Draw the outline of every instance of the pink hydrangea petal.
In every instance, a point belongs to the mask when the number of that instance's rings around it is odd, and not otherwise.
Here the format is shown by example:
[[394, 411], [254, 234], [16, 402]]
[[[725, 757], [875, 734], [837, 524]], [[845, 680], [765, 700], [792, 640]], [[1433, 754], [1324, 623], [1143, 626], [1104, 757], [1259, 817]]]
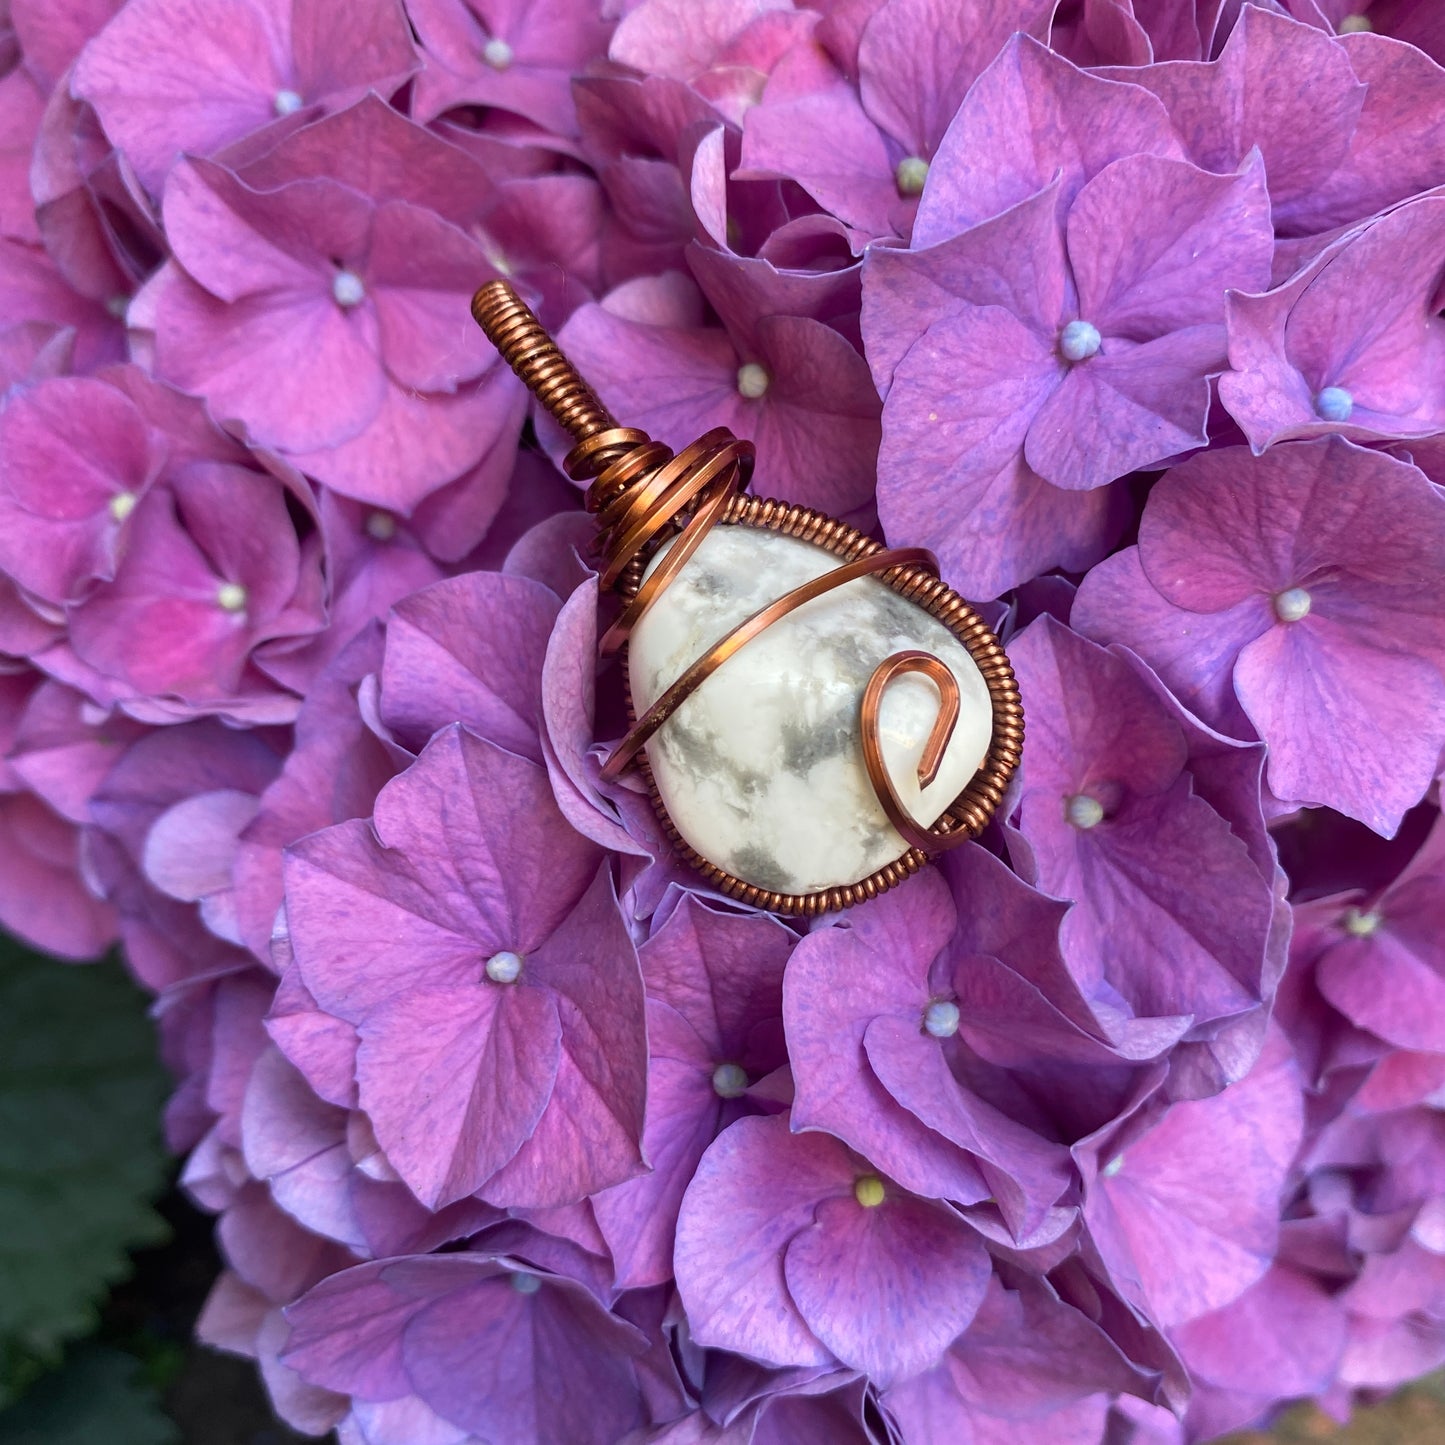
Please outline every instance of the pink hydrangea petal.
[[947, 888], [935, 877], [924, 876], [897, 893], [860, 908], [848, 930], [812, 933], [795, 951], [785, 981], [784, 1018], [796, 1089], [792, 1116], [800, 1127], [825, 1129], [846, 1140], [915, 1193], [973, 1203], [989, 1196], [990, 1188], [975, 1158], [909, 1112], [875, 1076], [867, 1058], [866, 1033], [874, 1017], [892, 1014], [912, 996], [918, 1019], [928, 1001], [926, 965], [947, 944], [956, 916]]
[[745, 115], [741, 174], [745, 177], [783, 176], [795, 179], [824, 208], [866, 236], [906, 234], [915, 205], [899, 196], [885, 139], [866, 114], [854, 88], [816, 44], [800, 44], [775, 67], [761, 102]]
[[1277, 1243], [1279, 1194], [1302, 1129], [1298, 1078], [1287, 1048], [1277, 1036], [1250, 1077], [1208, 1101], [1176, 1103], [1157, 1125], [1121, 1151], [1122, 1164], [1098, 1176], [1085, 1199], [1085, 1219], [1111, 1275], [1136, 1303], [1165, 1326], [1178, 1324], [1229, 1303], [1265, 1273]]
[[[716, 1135], [722, 1108], [707, 1071], [695, 1061], [655, 1055], [648, 1070], [647, 1113], [642, 1145], [652, 1172], [594, 1195], [592, 1202], [599, 1226], [611, 1250], [620, 1288], [646, 1287], [672, 1278], [675, 1226], [682, 1200], [703, 1155]], [[650, 1001], [648, 1009], [649, 1043], [653, 1050], [669, 1049], [667, 1007]], [[674, 1022], [670, 1031], [688, 1036], [686, 1026]]]
[[1101, 354], [1073, 368], [1039, 408], [1030, 425], [1024, 453], [1029, 465], [1056, 488], [1074, 490], [1101, 487], [1133, 470], [1159, 464], [1180, 453], [1200, 447], [1207, 441], [1206, 424], [1210, 399], [1209, 374], [1223, 368], [1225, 339], [1222, 325], [1191, 326], [1134, 347], [1107, 347]]
[[[608, 1445], [639, 1420], [641, 1403], [633, 1362], [646, 1349], [643, 1334], [602, 1307], [580, 1284], [558, 1276], [537, 1276], [542, 1288], [524, 1295], [504, 1273], [426, 1305], [405, 1328], [402, 1339], [407, 1370], [418, 1391], [440, 1414], [484, 1438], [503, 1430], [514, 1437], [535, 1439], [539, 1445]], [[563, 1375], [576, 1387], [565, 1390], [550, 1388]]]
[[[396, 607], [389, 622], [381, 679], [381, 716], [397, 735], [418, 750], [438, 728], [455, 719], [509, 750], [541, 760], [539, 734], [543, 653], [559, 607], [549, 590], [524, 578], [479, 571], [443, 582], [409, 596]], [[505, 635], [490, 625], [495, 617], [508, 618]]]
[[[509, 368], [493, 367], [477, 388], [465, 387], [456, 394], [419, 395], [384, 378], [377, 408], [360, 431], [336, 444], [317, 443], [317, 448], [289, 452], [292, 463], [343, 495], [405, 515], [422, 510], [427, 500], [485, 459], [510, 456], [527, 415], [527, 395]], [[460, 540], [462, 556], [479, 540], [489, 519], [485, 507], [478, 507], [462, 527], [457, 518], [446, 537], [437, 539], [436, 551], [451, 553]], [[502, 468], [488, 471], [484, 478], [498, 485], [507, 472]]]
[[1084, 181], [1121, 156], [1144, 153], [1177, 158], [1183, 154], [1161, 103], [1139, 87], [1092, 77], [1025, 36], [1011, 41], [975, 84], [945, 133], [933, 161], [912, 233], [915, 246], [930, 246], [1002, 211], [1042, 189], [1062, 170], [1064, 197], [1070, 201]]
[[931, 1367], [974, 1317], [990, 1276], [989, 1259], [978, 1236], [945, 1206], [907, 1196], [889, 1197], [870, 1209], [850, 1198], [824, 1200], [811, 1226], [793, 1237], [785, 1249], [784, 1268], [789, 1292], [814, 1333], [844, 1363], [863, 1371], [882, 1388]]
[[[66, 376], [11, 395], [0, 418], [0, 563], [12, 579], [39, 597], [56, 602], [76, 599], [93, 580], [113, 577], [122, 523], [111, 509], [117, 497], [128, 496], [132, 505], [144, 494], [160, 468], [165, 453], [164, 442], [147, 427], [140, 413], [123, 394], [97, 380]], [[75, 416], [84, 414], [88, 424], [80, 432], [74, 427]]]
[[552, 1093], [560, 1052], [561, 1027], [552, 995], [541, 988], [493, 985], [479, 975], [470, 986], [416, 989], [371, 1009], [360, 1024], [357, 1072], [360, 1104], [371, 1120], [387, 1157], [423, 1204], [434, 1210], [474, 1193], [511, 1158], [534, 1131]]
[[[1067, 229], [1069, 255], [1078, 289], [1080, 313], [1107, 335], [1141, 341], [1189, 326], [1219, 323], [1222, 318], [1225, 290], [1252, 290], [1266, 283], [1274, 244], [1264, 167], [1257, 156], [1245, 162], [1237, 174], [1217, 177], [1186, 163], [1143, 155], [1114, 162], [1083, 187], [1068, 214]], [[1114, 221], [1125, 204], [1136, 214], [1136, 226], [1121, 228]]]
[[[1340, 627], [1322, 614], [1305, 631], [1276, 626], [1240, 651], [1233, 675], [1240, 702], [1259, 732], [1272, 743], [1268, 772], [1271, 787], [1281, 798], [1330, 804], [1388, 837], [1395, 832], [1405, 811], [1419, 801], [1429, 786], [1445, 744], [1445, 679], [1434, 664], [1387, 647], [1375, 648], [1353, 627]], [[1369, 692], [1361, 692], [1361, 665], [1368, 669]], [[1387, 735], [1380, 732], [1382, 710], [1392, 722]]]
[[1217, 61], [1150, 66], [1137, 71], [1111, 70], [1111, 78], [1142, 84], [1163, 100], [1195, 163], [1217, 173], [1234, 170], [1256, 145], [1264, 157], [1275, 218], [1281, 229], [1292, 234], [1296, 208], [1309, 204], [1314, 192], [1346, 158], [1366, 94], [1343, 47], [1317, 31], [1260, 8], [1244, 8]]
[[453, 726], [437, 735], [410, 769], [385, 787], [377, 798], [373, 824], [343, 823], [299, 842], [286, 857], [287, 903], [291, 937], [302, 979], [323, 1007], [358, 1023], [372, 1008], [420, 987], [459, 987], [473, 982], [490, 953], [508, 948], [525, 954], [539, 945], [567, 914], [597, 872], [597, 847], [571, 830], [550, 803], [546, 774], [534, 764]]
[[144, 864], [147, 877], [161, 890], [182, 901], [195, 901], [231, 886], [231, 866], [239, 834], [257, 813], [258, 800], [254, 795], [231, 789], [193, 795], [168, 809], [157, 820], [147, 837]]
[[[227, 306], [179, 275], [162, 292], [156, 336], [158, 368], [170, 381], [205, 395], [212, 410], [223, 418], [243, 421], [258, 441], [299, 453], [304, 462], [305, 449], [348, 441], [374, 420], [386, 394], [386, 380], [377, 359], [374, 321], [365, 310], [347, 316], [327, 295], [302, 292], [261, 294]], [[266, 377], [266, 386], [257, 387], [257, 377]]]
[[1001, 8], [980, 0], [893, 0], [863, 26], [857, 50], [859, 89], [863, 107], [871, 119], [912, 154], [930, 158], [980, 71], [989, 64], [1015, 32], [1046, 41], [1050, 7], [1039, 0], [1031, 0]]
[[548, 1108], [529, 1139], [483, 1192], [490, 1201], [503, 1205], [559, 1206], [633, 1176], [644, 1167], [639, 1142], [643, 1131], [647, 1065], [644, 997], [637, 962], [607, 869], [600, 868], [584, 898], [546, 942], [529, 955], [526, 969], [553, 994], [562, 1025], [561, 1058]]
[[787, 1291], [782, 1253], [790, 1240], [811, 1222], [819, 1201], [851, 1191], [855, 1171], [842, 1144], [820, 1133], [791, 1134], [785, 1117], [739, 1119], [706, 1152], [684, 1199], [678, 1223], [675, 1265], [679, 1290], [697, 1343], [733, 1350], [774, 1365], [829, 1364], [834, 1356], [808, 1329]]

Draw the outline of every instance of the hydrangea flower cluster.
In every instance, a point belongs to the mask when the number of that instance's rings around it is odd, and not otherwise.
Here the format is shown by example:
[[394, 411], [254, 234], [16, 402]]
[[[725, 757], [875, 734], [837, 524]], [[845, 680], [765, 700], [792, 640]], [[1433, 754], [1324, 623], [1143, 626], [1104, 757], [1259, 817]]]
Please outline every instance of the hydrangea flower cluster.
[[[227, 0], [10, 0], [0, 8], [0, 923], [61, 957], [87, 959], [116, 941], [148, 989], [177, 1087], [165, 1125], [229, 1262], [200, 1323], [205, 1339], [256, 1358], [279, 1412], [300, 1429], [362, 1445], [1196, 1442], [1312, 1396], [1334, 1411], [1445, 1362], [1445, 837], [1436, 788], [1445, 736], [1445, 13], [1423, 0]], [[877, 901], [808, 926], [730, 905], [677, 863], [637, 785], [604, 783], [598, 761], [625, 728], [617, 670], [596, 672], [598, 589], [580, 497], [548, 460], [562, 443], [468, 318], [473, 288], [511, 276], [618, 415], [677, 447], [720, 424], [757, 443], [758, 490], [844, 515], [897, 545], [925, 546], [998, 626], [1018, 670], [1030, 729], [1021, 773], [991, 832]]]

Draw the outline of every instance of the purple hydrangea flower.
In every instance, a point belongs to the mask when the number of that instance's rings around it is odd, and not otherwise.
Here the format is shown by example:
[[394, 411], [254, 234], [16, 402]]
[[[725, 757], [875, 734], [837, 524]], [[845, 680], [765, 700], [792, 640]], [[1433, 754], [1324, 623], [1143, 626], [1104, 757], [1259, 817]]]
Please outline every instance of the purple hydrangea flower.
[[636, 1363], [649, 1347], [645, 1334], [604, 1306], [577, 1281], [530, 1267], [511, 1257], [488, 1252], [397, 1258], [357, 1266], [320, 1283], [286, 1312], [292, 1331], [282, 1361], [306, 1380], [355, 1399], [364, 1438], [379, 1445], [411, 1445], [417, 1415], [399, 1406], [413, 1398], [422, 1408], [419, 1414], [471, 1434], [424, 1436], [453, 1442], [505, 1433], [549, 1445], [611, 1445], [638, 1421], [643, 1407]]
[[[1243, 839], [1252, 831], [1265, 859], [1270, 857], [1257, 798], [1262, 749], [1254, 747], [1237, 760], [1247, 784], [1233, 795], [1198, 782], [1190, 771], [1191, 731], [1176, 707], [1161, 699], [1128, 653], [1102, 650], [1047, 617], [1010, 639], [1010, 654], [1030, 706], [1031, 724], [1017, 796], [1017, 823], [1008, 835], [1017, 866], [1048, 894], [1075, 902], [1062, 923], [1061, 946], [1075, 976], [1104, 1019], [1153, 1020], [1189, 1039], [1208, 1039], [1225, 1023], [1258, 1012], [1283, 964], [1283, 935], [1274, 935], [1273, 862], [1263, 868]], [[1251, 1058], [1233, 1065], [1236, 1078]]]
[[186, 0], [130, 0], [83, 50], [72, 79], [76, 95], [93, 105], [110, 138], [126, 156], [143, 185], [156, 196], [179, 155], [210, 156], [232, 142], [305, 111], [313, 118], [319, 111], [341, 109], [371, 90], [385, 96], [397, 90], [419, 66], [404, 13], [397, 0], [364, 0], [341, 11], [324, 0], [278, 0], [197, 8]]
[[678, 451], [714, 426], [726, 426], [757, 446], [757, 491], [837, 514], [853, 510], [871, 494], [879, 405], [864, 361], [843, 335], [806, 316], [766, 315], [757, 319], [730, 309], [722, 296], [715, 298], [727, 330], [703, 324], [700, 294], [684, 277], [674, 274], [627, 283], [601, 302], [576, 311], [558, 339], [581, 370], [609, 378], [598, 386], [607, 407]]
[[1296, 1269], [1277, 1264], [1228, 1305], [1180, 1325], [1172, 1335], [1196, 1383], [1187, 1418], [1191, 1433], [1204, 1440], [1253, 1423], [1282, 1402], [1325, 1394], [1334, 1382], [1346, 1343], [1346, 1312], [1320, 1283]]
[[203, 393], [215, 415], [243, 422], [252, 439], [286, 453], [298, 465], [346, 495], [406, 514], [429, 494], [473, 468], [493, 445], [514, 439], [523, 415], [523, 393], [466, 313], [471, 292], [495, 270], [484, 246], [460, 225], [493, 191], [485, 172], [463, 154], [370, 98], [298, 132], [238, 173], [211, 161], [183, 160], [167, 183], [163, 215], [176, 258], [153, 284], [156, 369], [179, 385]]
[[1261, 295], [1231, 295], [1228, 309], [1230, 369], [1219, 380], [1219, 395], [1258, 453], [1279, 440], [1336, 432], [1362, 442], [1433, 434], [1445, 427], [1445, 326], [1438, 314], [1438, 254], [1445, 241], [1445, 198], [1424, 198], [1399, 207], [1332, 247], [1280, 287]]
[[[1051, 566], [1080, 567], [1096, 562], [1116, 534], [1119, 499], [1097, 490], [1133, 469], [1156, 465], [1206, 442], [1210, 374], [1225, 369], [1224, 293], [1267, 278], [1272, 245], [1262, 167], [1255, 163], [1236, 176], [1213, 176], [1185, 162], [1138, 155], [1115, 161], [1082, 185], [1055, 180], [1001, 216], [956, 234], [919, 224], [913, 251], [872, 251], [864, 266], [864, 334], [876, 381], [886, 397], [879, 471], [879, 515], [891, 537], [926, 542], [970, 595], [990, 596]], [[945, 375], [970, 398], [968, 407], [939, 409], [936, 384]], [[1124, 206], [1135, 216], [1137, 229], [1124, 232], [1112, 221]], [[950, 176], [941, 157], [934, 174]]]
[[885, 1390], [882, 1401], [910, 1441], [941, 1442], [952, 1439], [1054, 1441], [1092, 1445], [1101, 1438], [1110, 1394], [1147, 1389], [1144, 1377], [1093, 1319], [1060, 1299], [1044, 1282], [1029, 1280], [1016, 1290], [1006, 1288], [995, 1275], [969, 1329], [951, 1346], [939, 1368]]
[[[784, 1016], [796, 1091], [792, 1115], [795, 1127], [825, 1129], [845, 1140], [906, 1187], [920, 1194], [971, 1204], [995, 1198], [1013, 1232], [1021, 1238], [1037, 1230], [1067, 1184], [1066, 1157], [1056, 1126], [1028, 1089], [1027, 1066], [1049, 1049], [1087, 1052], [1089, 1041], [1045, 1003], [1035, 1011], [1038, 1032], [1003, 1057], [991, 1031], [1002, 1022], [1003, 1002], [1030, 993], [1028, 983], [1010, 975], [1009, 962], [1028, 952], [1046, 956], [1054, 949], [1059, 911], [976, 850], [966, 850], [968, 910], [959, 909], [942, 877], [929, 874], [853, 912], [848, 927], [815, 930], [798, 948], [786, 979]], [[987, 898], [983, 917], [974, 911]]]
[[666, 1281], [672, 1277], [674, 1227], [681, 1200], [707, 1147], [720, 1130], [749, 1109], [748, 1089], [786, 1062], [781, 1022], [783, 969], [796, 939], [770, 917], [723, 915], [686, 896], [638, 952], [646, 988], [649, 1056], [647, 1114], [642, 1146], [652, 1172], [594, 1196], [593, 1209], [611, 1252], [619, 1288], [636, 1288]]
[[606, 53], [610, 25], [603, 18], [598, 0], [408, 0], [408, 14], [420, 38], [426, 63], [416, 82], [413, 104], [417, 118], [426, 122], [457, 106], [482, 105], [515, 113], [541, 127], [553, 144], [575, 132], [576, 120], [570, 89], [571, 78], [591, 60]]
[[978, 1234], [946, 1205], [910, 1194], [879, 1175], [837, 1140], [818, 1132], [792, 1133], [786, 1117], [738, 1119], [708, 1150], [684, 1199], [678, 1225], [676, 1268], [678, 1287], [696, 1342], [726, 1348], [775, 1365], [847, 1364], [885, 1385], [929, 1369], [974, 1316], [989, 1280], [988, 1258]]
[[561, 1204], [630, 1175], [639, 1162], [645, 1064], [642, 988], [634, 953], [594, 845], [572, 830], [556, 810], [543, 769], [454, 725], [435, 735], [412, 768], [381, 790], [372, 823], [341, 823], [295, 845], [285, 867], [290, 942], [302, 981], [322, 1008], [356, 1027], [358, 1100], [391, 1164], [425, 1204], [435, 1208], [481, 1190], [497, 1203]]
[[1367, 88], [1356, 75], [1346, 50], [1315, 28], [1255, 6], [1244, 6], [1217, 58], [1157, 56], [1168, 63], [1105, 71], [1111, 78], [1146, 87], [1162, 100], [1191, 160], [1211, 172], [1238, 170], [1255, 146], [1260, 150], [1267, 176], [1272, 223], [1281, 234], [1294, 235], [1298, 229], [1296, 210], [1309, 207], [1318, 189], [1346, 159], [1360, 119]]
[[1437, 822], [1423, 846], [1397, 878], [1384, 889], [1369, 895], [1352, 894], [1317, 899], [1298, 908], [1302, 948], [1308, 952], [1318, 988], [1325, 999], [1356, 1025], [1399, 1049], [1445, 1056], [1445, 1000], [1438, 924], [1445, 906], [1445, 827]]
[[1175, 467], [1152, 492], [1141, 523], [1139, 545], [1108, 560], [1086, 578], [1074, 607], [1073, 623], [1087, 635], [1131, 646], [1201, 716], [1240, 736], [1253, 729], [1269, 745], [1268, 786], [1281, 799], [1330, 805], [1388, 835], [1430, 784], [1445, 741], [1445, 681], [1441, 675], [1441, 595], [1432, 578], [1445, 540], [1445, 501], [1418, 470], [1392, 458], [1332, 439], [1282, 445], [1255, 459], [1242, 448], [1210, 452]]
[[1167, 1328], [1228, 1305], [1267, 1272], [1277, 1244], [1280, 1197], [1303, 1128], [1300, 1083], [1288, 1045], [1276, 1034], [1251, 1074], [1211, 1099], [1178, 1103], [1151, 1120], [1147, 1110], [1076, 1152], [1086, 1181], [1083, 1214], [1088, 1233], [1110, 1275], [1133, 1305]]
[[907, 236], [941, 141], [970, 88], [1016, 30], [1043, 36], [1051, 7], [1031, 1], [1000, 6], [977, 0], [949, 4], [931, 0], [886, 0], [881, 4], [844, 8], [820, 21], [813, 39], [802, 40], [777, 63], [759, 102], [745, 113], [742, 161], [745, 175], [782, 177], [798, 182], [823, 208], [857, 231], [860, 243], [877, 236]]

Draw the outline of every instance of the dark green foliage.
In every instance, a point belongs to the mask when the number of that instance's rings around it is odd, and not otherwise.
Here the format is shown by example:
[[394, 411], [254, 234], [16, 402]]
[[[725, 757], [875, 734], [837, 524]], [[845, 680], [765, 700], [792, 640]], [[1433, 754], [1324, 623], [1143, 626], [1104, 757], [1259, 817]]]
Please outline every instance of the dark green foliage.
[[161, 1411], [156, 1390], [141, 1378], [143, 1366], [131, 1356], [103, 1346], [87, 1345], [75, 1350], [61, 1369], [40, 1380], [19, 1404], [0, 1414], [0, 1445], [115, 1445], [177, 1445], [181, 1437], [174, 1424]]
[[[159, 1139], [158, 1120], [167, 1089], [144, 999], [115, 963], [77, 966], [39, 957], [7, 940], [0, 940], [0, 1408], [59, 1360], [64, 1344], [92, 1332], [108, 1288], [129, 1273], [128, 1250], [164, 1240], [168, 1229], [150, 1204], [164, 1188], [170, 1166]], [[114, 1432], [89, 1438], [120, 1441]]]

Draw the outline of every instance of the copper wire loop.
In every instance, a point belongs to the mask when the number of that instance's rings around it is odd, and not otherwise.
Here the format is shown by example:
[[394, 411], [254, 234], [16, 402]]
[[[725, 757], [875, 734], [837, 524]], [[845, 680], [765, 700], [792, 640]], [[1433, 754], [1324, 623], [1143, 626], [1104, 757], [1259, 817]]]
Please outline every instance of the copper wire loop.
[[[861, 903], [904, 880], [935, 854], [979, 834], [994, 814], [1022, 752], [1023, 716], [1013, 672], [1001, 645], [970, 606], [939, 579], [936, 560], [923, 549], [889, 549], [833, 518], [783, 502], [742, 495], [752, 475], [754, 446], [719, 427], [676, 454], [637, 429], [618, 425], [507, 281], [484, 284], [472, 299], [472, 314], [498, 351], [575, 443], [563, 465], [574, 481], [587, 482], [586, 505], [597, 516], [603, 585], [616, 590], [625, 605], [599, 644], [604, 657], [622, 648], [637, 624], [681, 572], [713, 527], [725, 523], [776, 531], [819, 546], [839, 557], [839, 568], [792, 590], [738, 625], [685, 670], [639, 719], [634, 717], [628, 686], [629, 732], [602, 767], [603, 778], [615, 778], [634, 761], [642, 774], [665, 832], [680, 853], [727, 896], [772, 911], [808, 916]], [[647, 741], [719, 667], [768, 627], [815, 598], [871, 574], [942, 622], [963, 643], [984, 677], [994, 708], [990, 750], [971, 782], [930, 829], [922, 826], [905, 810], [883, 762], [878, 711], [888, 684], [905, 673], [927, 676], [939, 690], [940, 709], [918, 768], [920, 788], [934, 780], [953, 734], [961, 705], [957, 680], [945, 663], [927, 652], [907, 651], [888, 656], [871, 675], [859, 708], [864, 763], [881, 808], [909, 848], [898, 859], [856, 883], [807, 894], [783, 894], [759, 888], [720, 869], [681, 838], [663, 804], [644, 750]], [[673, 546], [645, 581], [648, 561], [669, 538]]]

